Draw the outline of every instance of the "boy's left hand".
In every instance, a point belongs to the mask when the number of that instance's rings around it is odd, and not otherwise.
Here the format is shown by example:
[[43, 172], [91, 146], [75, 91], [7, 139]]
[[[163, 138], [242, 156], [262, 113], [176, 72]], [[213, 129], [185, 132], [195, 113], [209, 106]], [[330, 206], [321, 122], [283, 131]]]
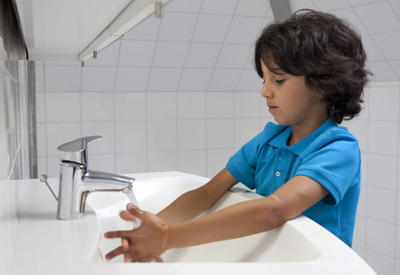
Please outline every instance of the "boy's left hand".
[[121, 238], [122, 245], [107, 254], [105, 258], [109, 260], [119, 255], [124, 254], [124, 262], [149, 262], [153, 260], [158, 262], [162, 262], [160, 255], [167, 250], [167, 233], [168, 227], [161, 218], [151, 213], [142, 210], [130, 203], [126, 206], [127, 211], [121, 211], [120, 216], [123, 220], [130, 221], [140, 220], [141, 224], [138, 228], [125, 231], [118, 231], [106, 232], [104, 236], [107, 238]]

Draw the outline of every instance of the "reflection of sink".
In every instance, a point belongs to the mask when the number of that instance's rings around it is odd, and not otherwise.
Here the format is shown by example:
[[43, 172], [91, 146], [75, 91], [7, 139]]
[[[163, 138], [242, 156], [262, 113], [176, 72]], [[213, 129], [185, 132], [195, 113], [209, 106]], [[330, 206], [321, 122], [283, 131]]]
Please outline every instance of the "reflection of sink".
[[[347, 246], [329, 232], [306, 217], [301, 216], [284, 224], [276, 229], [266, 232], [242, 238], [180, 249], [172, 249], [161, 256], [165, 262], [262, 262], [274, 268], [280, 266], [286, 269], [290, 266], [295, 270], [298, 264], [310, 272], [316, 269], [351, 265], [350, 275], [355, 271], [355, 267], [361, 266], [362, 274], [374, 274], [365, 262]], [[133, 175], [136, 179], [133, 189], [141, 209], [154, 213], [158, 212], [183, 193], [206, 183], [209, 179], [176, 172]], [[101, 237], [106, 232], [112, 230], [124, 230], [131, 229], [133, 225], [120, 219], [118, 215], [120, 211], [124, 210], [126, 205], [129, 201], [123, 193], [100, 193], [92, 193], [87, 200], [98, 216], [101, 230]], [[223, 196], [219, 202], [210, 209], [206, 213], [218, 210], [238, 202], [261, 197], [259, 195], [241, 190], [229, 192]], [[103, 236], [98, 244], [103, 255], [120, 245], [120, 239], [104, 239]], [[122, 262], [122, 256], [114, 258], [113, 262]]]

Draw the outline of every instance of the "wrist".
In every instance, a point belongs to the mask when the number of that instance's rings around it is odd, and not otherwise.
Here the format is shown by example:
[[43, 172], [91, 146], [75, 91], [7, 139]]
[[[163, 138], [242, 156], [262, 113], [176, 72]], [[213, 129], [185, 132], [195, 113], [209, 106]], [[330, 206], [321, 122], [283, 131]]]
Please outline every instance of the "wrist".
[[177, 247], [176, 238], [176, 230], [177, 224], [166, 224], [165, 227], [165, 236], [164, 243], [165, 251], [168, 250], [175, 248], [179, 248]]
[[164, 227], [164, 239], [163, 244], [164, 252], [174, 247], [171, 246], [171, 225], [167, 224], [165, 224]]

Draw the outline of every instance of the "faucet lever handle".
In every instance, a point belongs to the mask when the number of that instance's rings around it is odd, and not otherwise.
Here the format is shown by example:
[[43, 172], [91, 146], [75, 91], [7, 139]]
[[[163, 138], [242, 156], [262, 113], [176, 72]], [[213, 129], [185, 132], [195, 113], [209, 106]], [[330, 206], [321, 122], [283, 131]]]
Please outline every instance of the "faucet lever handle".
[[88, 136], [84, 137], [65, 143], [61, 145], [57, 148], [58, 152], [58, 156], [60, 161], [68, 161], [78, 163], [84, 165], [88, 165], [88, 154], [87, 152], [88, 148], [88, 144], [92, 142], [104, 138], [98, 134], [94, 136]]

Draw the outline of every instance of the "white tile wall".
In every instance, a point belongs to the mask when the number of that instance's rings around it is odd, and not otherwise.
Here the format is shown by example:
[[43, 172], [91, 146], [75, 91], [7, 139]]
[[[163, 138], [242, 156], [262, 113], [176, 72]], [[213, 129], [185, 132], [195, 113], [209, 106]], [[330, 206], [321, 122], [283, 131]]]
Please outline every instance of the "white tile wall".
[[[386, 32], [395, 31], [400, 29], [400, 23], [399, 19], [387, 1], [372, 3], [368, 5], [363, 5], [354, 7], [354, 9], [364, 25], [367, 29], [370, 34], [373, 34]], [[376, 20], [371, 20], [372, 18], [376, 18]]]
[[165, 151], [164, 152], [160, 151], [158, 152], [149, 152], [148, 155], [148, 171], [151, 172], [172, 171], [176, 171], [178, 168], [178, 157], [177, 152]]
[[261, 17], [266, 16], [270, 8], [268, 1], [252, 0], [239, 0], [239, 1], [238, 5], [236, 9], [235, 15], [240, 16], [257, 16]]
[[234, 147], [234, 121], [231, 119], [214, 119], [207, 122], [207, 147], [211, 149], [215, 149], [222, 148], [226, 149]]
[[147, 133], [148, 149], [150, 152], [161, 151], [177, 151], [177, 120], [171, 120], [163, 121], [160, 120], [156, 121], [147, 121]]
[[177, 92], [147, 92], [147, 118], [151, 120], [162, 119], [176, 119], [177, 115], [177, 108], [176, 104], [177, 100]]
[[234, 147], [237, 151], [239, 149], [256, 135], [260, 132], [260, 119], [258, 118], [242, 118], [238, 119], [234, 119]]
[[209, 14], [220, 14], [231, 15], [235, 12], [238, 0], [204, 0], [202, 4], [201, 11], [202, 13]]
[[320, 0], [313, 0], [313, 1], [316, 6], [318, 10], [325, 11], [329, 11], [347, 8], [350, 7], [348, 2], [346, 1], [348, 0], [343, 0], [329, 1], [329, 3], [326, 2], [328, 1]]
[[392, 67], [396, 74], [399, 79], [400, 77], [400, 60], [390, 60], [389, 63], [391, 67]]
[[221, 44], [217, 43], [200, 43], [192, 42], [186, 59], [185, 67], [208, 68], [213, 68], [216, 62], [221, 48]]
[[130, 91], [128, 92], [137, 91], [145, 91], [147, 86], [150, 72], [150, 68], [140, 68], [122, 67], [118, 67], [117, 74], [116, 78], [115, 91]]
[[[80, 87], [80, 83], [81, 67], [67, 67], [45, 66], [45, 73], [46, 77], [45, 79], [46, 91], [78, 91]], [[64, 75], [61, 79], [60, 75]]]
[[116, 147], [116, 153], [127, 153], [142, 152], [146, 152], [147, 148], [147, 127], [145, 121], [118, 121], [115, 123]]
[[[121, 40], [121, 47], [119, 55], [119, 60], [118, 65], [121, 66], [148, 67], [151, 65], [153, 58], [156, 45], [156, 41], [143, 41]], [[101, 58], [101, 56], [98, 57]]]
[[371, 36], [364, 36], [362, 37], [363, 43], [364, 49], [365, 49], [367, 54], [368, 60], [373, 61], [377, 61], [385, 59], [382, 53]]
[[374, 74], [373, 81], [388, 81], [399, 80], [400, 72], [400, 67], [398, 61], [400, 58], [398, 49], [400, 41], [399, 35], [400, 31], [400, 3], [396, 0], [345, 0], [335, 1], [313, 0], [289, 0], [292, 12], [306, 8], [331, 12], [336, 15], [349, 21], [363, 37], [369, 60], [375, 62], [370, 62], [368, 67]]
[[398, 122], [388, 121], [369, 121], [369, 152], [374, 153], [378, 153], [392, 155], [397, 155], [398, 139]]
[[369, 85], [365, 92], [365, 107], [362, 115], [352, 121], [344, 123], [359, 140], [362, 153], [362, 184], [353, 245], [355, 251], [361, 256], [380, 274], [396, 274], [400, 271], [398, 263], [400, 255], [395, 252], [399, 250], [399, 233], [398, 229], [400, 222], [400, 202], [399, 198], [400, 166], [399, 137], [399, 106], [400, 82], [376, 82]]
[[179, 120], [178, 123], [178, 151], [197, 150], [206, 150], [206, 120]]
[[113, 99], [114, 97], [112, 92], [85, 92], [81, 94], [81, 105], [82, 121], [114, 121], [114, 108]]
[[183, 67], [185, 61], [189, 46], [189, 42], [181, 42], [159, 41], [156, 46], [156, 49], [154, 54], [152, 66], [157, 67], [179, 67], [179, 68]]
[[202, 92], [192, 92], [188, 93], [184, 92], [178, 92], [177, 96], [178, 102], [178, 106], [177, 110], [179, 119], [197, 119], [206, 118], [206, 92], [204, 91]]
[[94, 91], [98, 92], [103, 91], [113, 91], [115, 82], [116, 71], [116, 67], [83, 67], [82, 70], [81, 91]]
[[195, 31], [193, 35], [193, 42], [216, 43], [221, 43], [223, 42], [232, 19], [232, 16], [223, 15], [219, 15], [201, 14], [198, 19]]
[[240, 17], [238, 16], [233, 18], [226, 36], [225, 41], [227, 43], [249, 44], [253, 44], [257, 38], [263, 23], [264, 19], [263, 17]]
[[180, 171], [184, 171], [187, 173], [197, 174], [201, 174], [205, 175], [207, 174], [207, 170], [206, 165], [207, 161], [206, 159], [207, 155], [206, 150], [189, 150], [187, 151], [179, 151], [178, 154], [178, 170]]
[[182, 69], [180, 68], [152, 68], [151, 70], [150, 77], [147, 90], [150, 91], [175, 91], [178, 87], [180, 79], [182, 73]]
[[181, 12], [196, 13], [200, 10], [202, 3], [202, 1], [194, 0], [176, 0], [172, 1], [171, 2], [171, 3], [166, 6], [165, 9], [168, 12], [172, 11], [173, 12]]
[[[260, 94], [262, 82], [254, 71], [252, 63], [252, 46], [262, 27], [273, 18], [268, 0], [174, 0], [166, 7], [162, 18], [150, 17], [125, 35], [122, 39], [101, 52], [98, 59], [86, 62], [85, 67], [73, 62], [45, 62], [37, 64], [37, 88], [40, 171], [54, 177], [58, 176], [57, 145], [87, 134], [102, 134], [104, 139], [91, 144], [91, 168], [122, 173], [176, 170], [211, 177], [224, 167], [230, 156], [245, 142], [261, 130], [265, 124], [272, 119]], [[400, 274], [400, 172], [399, 120], [400, 68], [397, 35], [400, 31], [400, 3], [396, 0], [352, 0], [342, 1], [292, 0], [292, 11], [307, 8], [329, 11], [346, 18], [361, 32], [369, 59], [368, 66], [374, 74], [373, 81], [393, 81], [379, 84], [373, 83], [366, 89], [364, 109], [360, 116], [345, 125], [358, 137], [362, 154], [362, 187], [353, 247], [380, 274]]]
[[[396, 193], [391, 191], [391, 190], [369, 186], [367, 190], [367, 199], [368, 203], [367, 208], [367, 214], [369, 218], [375, 219], [391, 223], [395, 222], [396, 197]], [[386, 213], [383, 216], [382, 213]]]
[[242, 70], [240, 69], [214, 69], [213, 74], [209, 85], [208, 90], [213, 91], [233, 91], [235, 88], [237, 84], [241, 74]]
[[216, 66], [218, 68], [235, 68], [242, 69], [245, 65], [250, 52], [251, 52], [251, 47], [247, 45], [233, 44], [225, 44], [222, 48], [220, 52], [218, 60]]
[[[77, 92], [54, 92], [46, 94], [46, 99], [45, 110], [48, 122], [61, 122], [76, 121], [74, 122], [80, 121], [81, 115], [80, 109], [80, 105], [75, 103], [80, 101], [80, 94]], [[43, 104], [39, 104], [38, 108], [43, 108]]]
[[395, 45], [400, 45], [400, 31], [395, 31], [397, 32], [383, 33], [371, 35], [376, 43], [381, 50], [386, 59], [400, 59], [400, 54], [398, 50], [395, 49], [397, 48], [392, 46]]
[[213, 92], [207, 94], [207, 118], [232, 118], [234, 115], [233, 110], [234, 112], [234, 106], [233, 102], [234, 102], [233, 92]]
[[397, 121], [399, 116], [399, 110], [398, 106], [399, 100], [399, 93], [398, 88], [394, 86], [395, 87], [381, 87], [381, 89], [371, 90], [369, 94], [369, 100], [371, 103], [369, 107], [369, 118], [375, 120]]
[[190, 41], [193, 35], [193, 34], [198, 16], [197, 14], [183, 13], [175, 13], [171, 12], [171, 13], [166, 12], [163, 16], [158, 38], [159, 40], [164, 41]]
[[206, 90], [211, 78], [213, 71], [212, 69], [194, 68], [185, 68], [182, 73], [179, 86], [178, 91], [202, 91]]
[[114, 104], [115, 120], [119, 121], [134, 120], [146, 120], [146, 92], [134, 92], [136, 93], [128, 92], [118, 92], [114, 94]]
[[369, 180], [369, 185], [372, 186], [378, 187], [395, 190], [397, 189], [397, 156], [393, 156], [377, 154], [370, 153], [368, 159], [368, 165], [367, 176]]
[[135, 172], [142, 173], [147, 172], [147, 153], [143, 152], [138, 152], [140, 153], [125, 153], [117, 154], [116, 157], [116, 173], [123, 174], [132, 173], [132, 171], [137, 171]]
[[[390, 224], [383, 222], [375, 220], [369, 219], [367, 222], [367, 248], [373, 248], [375, 251], [388, 256], [394, 256], [395, 250], [395, 242], [391, 241], [395, 239], [395, 228]], [[380, 238], [383, 234], [386, 238]]]

